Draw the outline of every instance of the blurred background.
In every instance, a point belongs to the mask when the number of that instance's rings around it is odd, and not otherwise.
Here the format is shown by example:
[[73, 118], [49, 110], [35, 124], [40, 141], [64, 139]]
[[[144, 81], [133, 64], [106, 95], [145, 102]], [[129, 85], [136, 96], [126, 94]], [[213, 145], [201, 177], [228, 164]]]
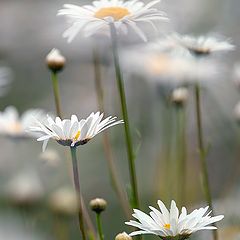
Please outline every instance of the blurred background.
[[[69, 45], [61, 36], [67, 25], [62, 17], [55, 16], [64, 3], [83, 4], [91, 1], [70, 1], [54, 0], [50, 1], [16, 0], [0, 0], [0, 66], [8, 68], [7, 78], [12, 80], [10, 90], [0, 98], [0, 111], [13, 104], [21, 113], [30, 108], [41, 108], [49, 112], [55, 111], [50, 74], [45, 62], [45, 57], [52, 48], [59, 48], [67, 60], [66, 68], [59, 76], [62, 107], [66, 118], [75, 112], [80, 118], [86, 117], [93, 111], [97, 111], [98, 107], [94, 82], [92, 42], [79, 36]], [[80, 239], [75, 216], [58, 216], [48, 203], [52, 193], [62, 188], [72, 189], [71, 172], [71, 164], [68, 151], [52, 140], [48, 147], [48, 154], [41, 155], [41, 144], [34, 139], [16, 140], [2, 136], [0, 140], [0, 187], [2, 198], [0, 220], [0, 239]], [[240, 93], [236, 81], [240, 81], [234, 67], [238, 61], [239, 51], [237, 46], [236, 51], [222, 55], [218, 60], [223, 64], [216, 79], [204, 85], [202, 103], [205, 141], [211, 145], [208, 158], [209, 174], [216, 212], [225, 215], [225, 219], [221, 224], [220, 233], [223, 239], [240, 239], [240, 210], [239, 206], [240, 193], [239, 188], [240, 174], [240, 132], [234, 109], [240, 98]], [[169, 156], [165, 146], [167, 141], [174, 139], [174, 110], [168, 108], [163, 99], [167, 92], [165, 88], [151, 84], [143, 78], [126, 75], [125, 83], [134, 147], [138, 149], [136, 158], [137, 174], [141, 199], [141, 209], [147, 211], [149, 205], [156, 206], [157, 199], [162, 199], [170, 204], [170, 199], [176, 198], [176, 179], [166, 174], [166, 162], [172, 160], [170, 167], [174, 167], [174, 156]], [[240, 35], [238, 23], [240, 16], [240, 0], [164, 0], [158, 7], [168, 14], [171, 22], [158, 24], [159, 35], [148, 34], [150, 39], [154, 39], [162, 34], [176, 30], [180, 33], [203, 35], [209, 33], [217, 33], [231, 39], [236, 47], [240, 42]], [[105, 239], [113, 239], [118, 232], [131, 230], [123, 223], [128, 219], [124, 216], [115, 193], [112, 187], [102, 143], [102, 136], [99, 135], [87, 145], [78, 148], [82, 192], [87, 204], [92, 198], [101, 197], [108, 201], [107, 211], [103, 213], [103, 226], [105, 233]], [[187, 195], [185, 204], [190, 208], [206, 205], [201, 189], [198, 157], [196, 149], [196, 131], [194, 111], [194, 100], [191, 94], [186, 106], [187, 142]], [[111, 63], [110, 43], [108, 39], [98, 42], [101, 46], [100, 55], [106, 115], [115, 115], [121, 117], [121, 111], [114, 72]], [[129, 182], [126, 150], [124, 143], [123, 126], [118, 126], [108, 131], [119, 176], [126, 189]], [[27, 208], [14, 202], [14, 196], [22, 193], [21, 188], [33, 189], [36, 197], [41, 196], [41, 200]], [[140, 43], [138, 38], [124, 36], [121, 42], [121, 48], [124, 49]], [[166, 120], [168, 115], [173, 121]], [[197, 233], [196, 239], [202, 235]], [[145, 239], [154, 239], [152, 236]]]

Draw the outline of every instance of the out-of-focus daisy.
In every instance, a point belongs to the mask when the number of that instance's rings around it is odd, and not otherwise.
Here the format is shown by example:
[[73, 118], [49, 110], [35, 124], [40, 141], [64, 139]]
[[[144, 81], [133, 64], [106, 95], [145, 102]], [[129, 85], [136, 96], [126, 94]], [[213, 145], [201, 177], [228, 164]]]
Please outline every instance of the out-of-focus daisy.
[[8, 90], [9, 88], [9, 86], [12, 81], [12, 73], [10, 69], [6, 67], [0, 67], [0, 96], [4, 96]]
[[97, 33], [109, 33], [108, 25], [113, 22], [118, 32], [126, 34], [130, 28], [134, 31], [146, 42], [146, 37], [142, 30], [138, 26], [137, 24], [143, 22], [151, 24], [153, 28], [155, 28], [154, 23], [155, 20], [167, 20], [167, 19], [164, 13], [152, 7], [161, 1], [157, 0], [152, 1], [147, 4], [137, 0], [126, 1], [118, 0], [96, 0], [98, 1], [93, 1], [92, 5], [86, 5], [80, 6], [68, 4], [65, 4], [63, 9], [59, 10], [58, 15], [65, 15], [71, 24], [70, 28], [65, 31], [63, 36], [67, 38], [70, 43], [80, 31], [87, 37], [93, 35]]
[[44, 151], [50, 138], [55, 139], [60, 145], [75, 147], [73, 146], [83, 145], [90, 141], [94, 136], [112, 126], [123, 123], [123, 120], [116, 121], [116, 117], [110, 116], [103, 120], [103, 113], [98, 112], [96, 113], [91, 113], [86, 119], [82, 119], [79, 121], [76, 115], [72, 115], [70, 119], [65, 119], [61, 120], [58, 116], [54, 121], [50, 116], [47, 117], [47, 121], [44, 123], [40, 121], [36, 121], [36, 126], [30, 127], [30, 130], [34, 132], [38, 132], [43, 135], [36, 140], [43, 141], [43, 151]]
[[150, 48], [147, 44], [146, 49], [142, 49], [138, 48], [131, 50], [122, 53], [122, 67], [126, 73], [144, 76], [146, 80], [150, 83], [173, 83], [178, 84], [195, 82], [199, 80], [203, 81], [207, 79], [213, 78], [217, 73], [217, 66], [216, 61], [205, 59], [201, 61], [196, 61], [196, 59], [189, 55], [183, 52], [179, 52], [175, 54], [168, 53], [159, 51], [155, 48]]
[[214, 37], [207, 36], [203, 36], [195, 37], [189, 35], [185, 35], [173, 34], [171, 37], [171, 41], [173, 45], [176, 44], [175, 47], [178, 45], [188, 50], [193, 54], [197, 56], [201, 56], [208, 55], [214, 52], [223, 51], [227, 51], [234, 50], [236, 46], [232, 45], [229, 41], [223, 41]]
[[28, 127], [34, 124], [35, 120], [36, 119], [41, 120], [41, 119], [45, 114], [46, 113], [42, 110], [38, 109], [30, 109], [26, 111], [20, 116], [17, 110], [14, 106], [7, 106], [4, 111], [0, 112], [0, 134], [6, 136], [17, 138], [28, 137], [35, 137], [37, 133], [27, 132]]
[[133, 217], [137, 219], [138, 221], [131, 220], [125, 224], [141, 229], [133, 232], [129, 235], [132, 236], [143, 234], [153, 234], [158, 236], [164, 239], [171, 239], [174, 237], [178, 237], [175, 239], [182, 239], [180, 240], [188, 239], [191, 234], [197, 231], [202, 230], [213, 230], [217, 227], [210, 225], [219, 221], [225, 217], [222, 215], [211, 217], [210, 215], [211, 211], [208, 211], [209, 207], [201, 208], [197, 209], [192, 212], [188, 214], [186, 209], [187, 208], [183, 207], [179, 215], [179, 210], [176, 205], [175, 201], [172, 200], [170, 210], [167, 209], [163, 202], [159, 200], [158, 204], [160, 211], [155, 208], [151, 206], [149, 208], [152, 210], [149, 215], [146, 214], [138, 209], [134, 209]]

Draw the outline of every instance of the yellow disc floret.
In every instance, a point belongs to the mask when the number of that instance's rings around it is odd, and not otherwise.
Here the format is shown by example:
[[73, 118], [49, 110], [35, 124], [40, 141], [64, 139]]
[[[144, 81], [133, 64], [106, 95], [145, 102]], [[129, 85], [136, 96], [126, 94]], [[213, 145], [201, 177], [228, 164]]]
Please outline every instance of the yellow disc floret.
[[171, 225], [170, 224], [166, 224], [165, 223], [164, 228], [170, 230]]
[[102, 19], [103, 19], [107, 17], [111, 17], [116, 21], [118, 21], [125, 17], [125, 16], [130, 15], [130, 13], [128, 9], [123, 7], [104, 7], [106, 8], [102, 8], [97, 11], [94, 16], [97, 18]]
[[77, 141], [80, 135], [80, 129], [75, 136], [74, 139], [74, 141]]

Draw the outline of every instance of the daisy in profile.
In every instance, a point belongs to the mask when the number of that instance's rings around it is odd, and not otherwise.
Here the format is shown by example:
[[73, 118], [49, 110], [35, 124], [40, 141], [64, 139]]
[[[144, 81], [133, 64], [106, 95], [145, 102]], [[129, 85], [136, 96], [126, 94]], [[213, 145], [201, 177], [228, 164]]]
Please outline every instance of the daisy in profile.
[[188, 35], [184, 35], [174, 34], [170, 37], [170, 41], [172, 45], [173, 46], [178, 47], [182, 47], [186, 49], [196, 56], [204, 56], [209, 55], [212, 53], [222, 51], [227, 51], [234, 50], [235, 46], [228, 41], [224, 41], [210, 36], [203, 36], [195, 37]]
[[8, 136], [9, 137], [18, 138], [35, 137], [37, 133], [28, 132], [27, 129], [34, 123], [35, 119], [41, 120], [45, 114], [46, 113], [42, 110], [38, 109], [30, 109], [26, 111], [20, 116], [17, 110], [14, 106], [7, 106], [4, 111], [0, 112], [0, 135]]
[[74, 147], [85, 144], [98, 134], [106, 129], [115, 125], [123, 123], [123, 120], [116, 121], [116, 117], [110, 116], [103, 120], [103, 113], [98, 112], [96, 113], [92, 113], [85, 119], [78, 120], [77, 115], [72, 115], [70, 119], [63, 119], [63, 120], [58, 117], [54, 120], [52, 117], [48, 116], [46, 121], [42, 122], [37, 120], [35, 126], [30, 127], [30, 131], [40, 133], [42, 136], [36, 140], [38, 141], [43, 141], [43, 152], [46, 147], [48, 142], [51, 138], [55, 140], [60, 144], [64, 146]]
[[176, 239], [181, 240], [188, 239], [192, 233], [194, 233], [200, 230], [213, 230], [217, 228], [211, 224], [220, 221], [225, 217], [221, 215], [213, 217], [210, 216], [211, 212], [208, 207], [202, 208], [197, 209], [188, 214], [185, 207], [182, 208], [180, 213], [176, 205], [175, 201], [172, 200], [170, 210], [167, 209], [163, 202], [159, 200], [158, 204], [160, 211], [152, 206], [148, 207], [152, 210], [149, 215], [146, 214], [138, 209], [134, 209], [133, 217], [137, 219], [138, 221], [131, 220], [125, 224], [141, 229], [133, 232], [129, 235], [132, 236], [146, 234], [151, 234], [156, 235], [165, 240], [168, 239]]
[[166, 14], [153, 7], [162, 0], [154, 0], [145, 5], [142, 1], [134, 0], [126, 1], [118, 0], [97, 0], [93, 1], [92, 5], [86, 5], [80, 6], [69, 4], [65, 4], [63, 9], [59, 10], [58, 15], [65, 15], [71, 24], [71, 26], [65, 32], [63, 36], [67, 38], [70, 43], [73, 40], [77, 34], [81, 32], [87, 37], [88, 37], [97, 33], [109, 33], [109, 24], [113, 23], [118, 33], [122, 33], [127, 34], [129, 29], [131, 29], [141, 38], [146, 42], [146, 37], [142, 30], [139, 28], [138, 23], [145, 22], [151, 24], [152, 27], [155, 28], [154, 23], [155, 20], [167, 20]]

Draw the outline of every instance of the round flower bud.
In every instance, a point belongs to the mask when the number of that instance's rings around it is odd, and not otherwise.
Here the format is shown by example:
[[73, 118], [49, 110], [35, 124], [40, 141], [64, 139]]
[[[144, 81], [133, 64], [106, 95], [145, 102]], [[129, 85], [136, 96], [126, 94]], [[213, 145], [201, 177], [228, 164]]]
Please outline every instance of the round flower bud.
[[119, 233], [115, 238], [115, 240], [132, 240], [132, 237], [130, 236], [125, 232], [121, 233]]
[[184, 105], [188, 99], [189, 93], [188, 94], [188, 89], [183, 87], [179, 88], [178, 88], [173, 91], [172, 94], [171, 98], [172, 102], [178, 105]]
[[46, 61], [47, 65], [51, 71], [56, 72], [61, 71], [65, 65], [66, 61], [65, 57], [61, 55], [60, 51], [57, 49], [52, 49], [48, 55], [47, 54]]
[[97, 212], [95, 213], [100, 213], [106, 209], [107, 203], [104, 199], [100, 198], [96, 198], [96, 199], [91, 200], [89, 204], [92, 211]]

